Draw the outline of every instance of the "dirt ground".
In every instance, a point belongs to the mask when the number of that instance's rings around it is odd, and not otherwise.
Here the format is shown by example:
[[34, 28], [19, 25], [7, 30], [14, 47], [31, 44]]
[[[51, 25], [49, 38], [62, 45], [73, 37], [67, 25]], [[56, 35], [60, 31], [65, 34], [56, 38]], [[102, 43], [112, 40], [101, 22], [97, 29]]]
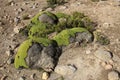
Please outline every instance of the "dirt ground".
[[[61, 12], [65, 13], [70, 14], [75, 11], [81, 12], [88, 16], [95, 22], [98, 24], [96, 28], [97, 30], [105, 34], [110, 40], [110, 44], [105, 46], [100, 45], [95, 43], [88, 44], [88, 46], [84, 48], [79, 47], [77, 48], [72, 48], [68, 50], [66, 50], [61, 56], [58, 65], [74, 64], [78, 68], [76, 72], [73, 74], [66, 76], [64, 76], [65, 80], [108, 80], [107, 77], [107, 75], [110, 70], [104, 70], [99, 64], [100, 61], [94, 57], [93, 53], [98, 49], [101, 48], [106, 49], [110, 51], [117, 56], [118, 60], [118, 65], [120, 62], [119, 63], [120, 51], [120, 1], [118, 0], [111, 0], [95, 2], [91, 2], [91, 0], [69, 0], [68, 3], [66, 3], [63, 5], [58, 6], [53, 10], [49, 8], [45, 10], [55, 12]], [[15, 69], [13, 64], [5, 64], [4, 63], [6, 63], [6, 61], [9, 57], [6, 51], [8, 51], [10, 50], [14, 52], [13, 56], [13, 58], [16, 53], [16, 47], [18, 47], [21, 42], [25, 40], [25, 37], [15, 33], [14, 28], [17, 27], [23, 27], [29, 23], [30, 19], [26, 20], [24, 20], [22, 19], [22, 15], [27, 14], [31, 17], [32, 17], [44, 8], [47, 4], [45, 0], [0, 0], [0, 57], [1, 61], [0, 62], [0, 78], [2, 77], [6, 78], [2, 80], [21, 80], [19, 79], [22, 75], [23, 76], [26, 78], [25, 80], [41, 80], [41, 74], [43, 73], [36, 70], [25, 69], [21, 70], [19, 70]], [[90, 61], [91, 63], [91, 59], [95, 59], [94, 64], [96, 65], [93, 67], [89, 65], [89, 67], [85, 67], [88, 62]], [[49, 79], [50, 80], [57, 80], [54, 78], [61, 76], [54, 73], [53, 73]], [[91, 50], [89, 55], [85, 54], [86, 51], [90, 50]], [[18, 20], [17, 22], [16, 18], [20, 18], [19, 22]], [[117, 70], [120, 71], [119, 64]], [[35, 73], [35, 78], [33, 79], [32, 77]], [[1, 66], [1, 65], [3, 65], [4, 64], [4, 66]], [[92, 79], [91, 77], [92, 75]]]

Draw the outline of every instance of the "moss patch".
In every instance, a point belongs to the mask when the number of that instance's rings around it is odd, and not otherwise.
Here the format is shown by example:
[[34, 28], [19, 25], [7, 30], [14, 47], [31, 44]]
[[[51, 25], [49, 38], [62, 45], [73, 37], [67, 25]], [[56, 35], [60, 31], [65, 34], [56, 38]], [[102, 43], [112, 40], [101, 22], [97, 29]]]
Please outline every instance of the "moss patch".
[[110, 42], [111, 41], [107, 38], [108, 37], [103, 34], [99, 32], [94, 31], [96, 32], [94, 32], [95, 41], [100, 44], [103, 45], [108, 45]]
[[17, 69], [21, 67], [28, 68], [30, 68], [26, 65], [25, 58], [26, 58], [28, 49], [29, 49], [33, 42], [35, 42], [45, 45], [43, 46], [48, 46], [51, 42], [51, 45], [53, 41], [43, 38], [37, 38], [33, 37], [35, 38], [32, 37], [32, 38], [25, 41], [21, 44], [15, 57], [15, 61], [14, 65], [15, 63], [15, 68], [17, 68]]
[[69, 38], [76, 35], [74, 34], [78, 32], [83, 32], [88, 31], [86, 29], [82, 28], [73, 28], [71, 29], [67, 29], [62, 31], [57, 35], [53, 38], [56, 42], [57, 40], [58, 45], [61, 45], [59, 46], [64, 45], [68, 45], [69, 43]]

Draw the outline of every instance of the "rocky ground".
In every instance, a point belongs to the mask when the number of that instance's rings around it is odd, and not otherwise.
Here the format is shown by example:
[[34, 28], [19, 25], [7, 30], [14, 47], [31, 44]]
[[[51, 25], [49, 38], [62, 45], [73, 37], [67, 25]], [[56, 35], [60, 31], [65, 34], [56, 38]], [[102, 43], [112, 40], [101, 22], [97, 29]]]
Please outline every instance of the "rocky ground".
[[[95, 2], [91, 2], [91, 0], [69, 0], [68, 2], [63, 5], [57, 6], [54, 10], [50, 8], [47, 8], [46, 11], [57, 12], [61, 12], [65, 13], [70, 14], [75, 11], [81, 12], [88, 16], [95, 22], [98, 24], [96, 28], [96, 30], [105, 34], [110, 40], [110, 44], [104, 46], [97, 43], [93, 42], [89, 44], [85, 47], [72, 47], [64, 51], [60, 56], [58, 64], [53, 72], [48, 79], [49, 80], [120, 80], [120, 48], [120, 35], [119, 37], [120, 31], [120, 2], [119, 0], [111, 0]], [[48, 75], [47, 73], [43, 73], [43, 71], [33, 70], [29, 69], [25, 69], [19, 70], [15, 69], [13, 62], [14, 62], [14, 57], [17, 51], [18, 47], [25, 39], [25, 37], [19, 34], [18, 33], [20, 28], [22, 28], [29, 23], [30, 19], [24, 19], [23, 16], [27, 14], [29, 18], [31, 18], [45, 7], [47, 6], [47, 4], [45, 0], [0, 0], [0, 52], [0, 60], [1, 58], [0, 65], [0, 79], [3, 80], [42, 80], [41, 78], [47, 77]]]

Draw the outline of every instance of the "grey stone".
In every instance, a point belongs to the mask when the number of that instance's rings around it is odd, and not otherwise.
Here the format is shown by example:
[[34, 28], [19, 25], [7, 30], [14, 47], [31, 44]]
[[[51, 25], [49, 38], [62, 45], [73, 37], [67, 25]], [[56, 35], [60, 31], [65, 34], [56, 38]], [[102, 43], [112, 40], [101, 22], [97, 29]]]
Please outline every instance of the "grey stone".
[[39, 21], [44, 23], [55, 24], [59, 21], [55, 19], [54, 19], [50, 16], [49, 16], [46, 14], [41, 14], [43, 15], [39, 16]]
[[106, 62], [107, 62], [112, 59], [113, 56], [111, 52], [101, 49], [97, 50], [94, 54], [96, 57]]
[[93, 35], [91, 33], [87, 32], [81, 32], [83, 33], [78, 32], [80, 33], [76, 33], [76, 42], [92, 42], [93, 40]]
[[13, 64], [14, 63], [14, 59], [11, 57], [7, 60], [7, 64]]
[[59, 57], [61, 53], [60, 47], [59, 49], [58, 46], [54, 45], [55, 44], [50, 44], [50, 45], [46, 47], [41, 44], [36, 43], [32, 43], [34, 44], [29, 48], [28, 53], [28, 57], [27, 55], [26, 60], [27, 66], [28, 64], [30, 68], [36, 69], [40, 69], [41, 68], [48, 72], [54, 71], [53, 70], [57, 63]]
[[20, 21], [20, 18], [16, 17], [15, 16], [14, 21], [17, 25]]
[[17, 80], [25, 80], [25, 78], [26, 77], [22, 76]]
[[108, 73], [108, 80], [120, 80], [118, 72], [114, 71], [112, 71]]
[[75, 71], [76, 73], [77, 68], [75, 66], [71, 65], [57, 65], [55, 68], [55, 72], [62, 75], [66, 75], [73, 74]]

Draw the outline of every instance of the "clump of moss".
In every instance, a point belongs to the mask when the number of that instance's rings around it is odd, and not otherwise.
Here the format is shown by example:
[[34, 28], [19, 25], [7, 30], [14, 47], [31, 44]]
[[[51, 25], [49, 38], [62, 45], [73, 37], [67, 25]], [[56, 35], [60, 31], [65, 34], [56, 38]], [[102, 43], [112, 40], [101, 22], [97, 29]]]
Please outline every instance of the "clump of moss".
[[57, 35], [53, 38], [58, 44], [58, 45], [62, 46], [60, 45], [68, 45], [70, 43], [69, 39], [71, 38], [69, 37], [74, 37], [75, 35], [75, 33], [80, 32], [87, 32], [87, 30], [83, 28], [73, 28], [71, 29], [67, 29], [62, 31]]
[[96, 42], [102, 45], [108, 45], [110, 42], [110, 40], [103, 34], [99, 32], [94, 32], [95, 40]]
[[61, 5], [65, 3], [65, 0], [47, 0], [48, 7], [52, 7], [53, 8], [57, 5]]
[[49, 40], [45, 38], [38, 38], [34, 37], [34, 39], [32, 36], [32, 38], [25, 41], [21, 44], [15, 57], [15, 61], [14, 65], [15, 63], [15, 68], [17, 68], [17, 69], [22, 67], [27, 68], [29, 68], [26, 64], [25, 58], [27, 57], [27, 52], [28, 50], [32, 44], [34, 42], [42, 44], [45, 46], [47, 46], [52, 43], [54, 42], [51, 40]]

